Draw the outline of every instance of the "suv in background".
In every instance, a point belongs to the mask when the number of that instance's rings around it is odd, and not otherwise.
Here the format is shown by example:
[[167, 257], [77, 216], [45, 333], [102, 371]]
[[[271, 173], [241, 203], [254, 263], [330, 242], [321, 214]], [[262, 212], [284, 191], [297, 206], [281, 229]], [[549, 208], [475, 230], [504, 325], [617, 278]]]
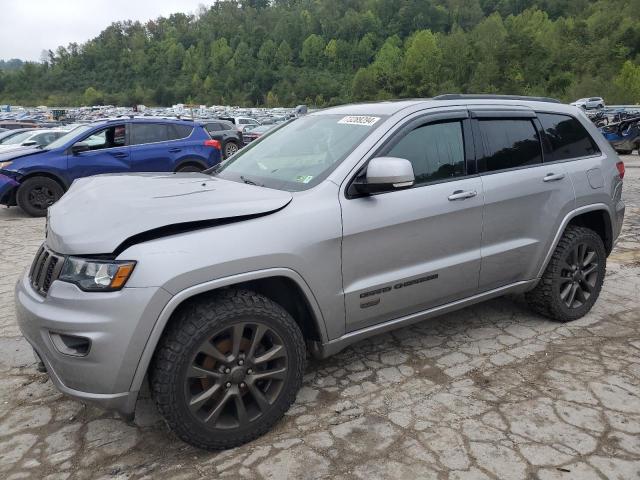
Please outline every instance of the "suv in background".
[[244, 145], [243, 135], [242, 131], [236, 129], [232, 123], [224, 120], [209, 120], [200, 122], [205, 128], [211, 137], [211, 138], [217, 140], [221, 143], [221, 147], [223, 158], [225, 159], [233, 155]]
[[594, 109], [602, 109], [605, 107], [605, 103], [602, 97], [590, 97], [588, 98], [583, 98], [571, 103], [571, 105], [579, 107], [585, 110]]
[[252, 118], [246, 117], [219, 117], [220, 121], [221, 120], [227, 121], [234, 125], [236, 129], [242, 132], [248, 126], [257, 126], [262, 125], [258, 121]]
[[75, 180], [88, 176], [106, 173], [149, 172], [197, 172], [216, 165], [221, 159], [220, 142], [211, 138], [203, 126], [193, 121], [150, 118], [119, 118], [78, 126], [43, 148], [31, 147], [5, 153], [0, 152], [0, 203], [8, 206], [17, 205], [31, 216], [45, 216], [48, 207], [59, 199]]
[[306, 352], [323, 359], [358, 340], [509, 293], [524, 293], [533, 311], [562, 323], [578, 319], [593, 307], [605, 278], [606, 261], [621, 230], [625, 208], [621, 199], [624, 167], [610, 145], [579, 109], [545, 98], [447, 95], [429, 99], [347, 105], [315, 112], [284, 125], [207, 173], [100, 176], [78, 180], [49, 212], [46, 240], [16, 288], [18, 326], [44, 363], [53, 383], [66, 394], [133, 416], [138, 393], [147, 377], [159, 411], [178, 437], [198, 447], [212, 449], [234, 447], [270, 430], [292, 404], [302, 383]]

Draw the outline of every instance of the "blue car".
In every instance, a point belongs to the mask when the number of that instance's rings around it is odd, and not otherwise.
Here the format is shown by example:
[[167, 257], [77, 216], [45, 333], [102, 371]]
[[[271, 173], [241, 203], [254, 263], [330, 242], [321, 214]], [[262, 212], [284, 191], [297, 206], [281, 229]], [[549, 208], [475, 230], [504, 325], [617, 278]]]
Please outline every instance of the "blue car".
[[102, 120], [78, 127], [43, 148], [27, 148], [17, 151], [0, 154], [0, 203], [9, 206], [18, 205], [30, 216], [44, 216], [48, 207], [60, 198], [75, 179], [97, 174], [135, 172], [189, 172], [200, 171], [213, 166], [221, 161], [220, 142], [212, 139], [202, 124], [198, 122], [176, 119], [136, 118]]

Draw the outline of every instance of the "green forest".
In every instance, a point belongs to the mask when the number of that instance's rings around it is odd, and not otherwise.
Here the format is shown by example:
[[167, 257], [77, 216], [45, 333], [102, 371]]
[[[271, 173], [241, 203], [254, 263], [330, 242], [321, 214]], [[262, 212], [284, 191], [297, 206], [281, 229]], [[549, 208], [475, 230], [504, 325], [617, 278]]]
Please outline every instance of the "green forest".
[[163, 106], [176, 103], [223, 104], [247, 106], [290, 106], [302, 103], [319, 107], [355, 101], [408, 97], [424, 97], [453, 92], [546, 95], [569, 101], [586, 96], [603, 96], [608, 104], [640, 103], [640, 0], [220, 0], [192, 15], [177, 14], [143, 23], [129, 21], [114, 23], [89, 42], [58, 47], [43, 53], [42, 62], [27, 62], [11, 69], [0, 68], [0, 103], [59, 106], [107, 104]]

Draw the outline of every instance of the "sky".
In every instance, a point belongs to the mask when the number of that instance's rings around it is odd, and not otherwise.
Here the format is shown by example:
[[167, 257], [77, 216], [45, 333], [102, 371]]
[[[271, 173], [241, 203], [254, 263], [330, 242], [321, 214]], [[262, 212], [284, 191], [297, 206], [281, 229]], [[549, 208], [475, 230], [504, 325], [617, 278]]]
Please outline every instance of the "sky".
[[144, 21], [178, 12], [195, 13], [201, 4], [210, 4], [211, 0], [0, 0], [0, 59], [18, 58], [25, 60], [40, 60], [42, 50], [54, 50], [61, 45], [65, 46], [72, 42], [82, 43], [96, 36], [112, 22], [122, 20], [135, 20]]

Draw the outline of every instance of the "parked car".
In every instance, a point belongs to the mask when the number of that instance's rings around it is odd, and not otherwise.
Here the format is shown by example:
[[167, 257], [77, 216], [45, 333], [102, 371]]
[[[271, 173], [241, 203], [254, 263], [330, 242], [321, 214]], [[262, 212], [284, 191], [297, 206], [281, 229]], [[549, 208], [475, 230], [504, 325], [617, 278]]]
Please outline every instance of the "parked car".
[[233, 124], [235, 128], [242, 132], [248, 126], [257, 126], [261, 124], [258, 121], [252, 118], [246, 117], [219, 117], [220, 120], [224, 120], [229, 122]]
[[212, 139], [218, 140], [221, 144], [223, 158], [225, 159], [233, 155], [244, 145], [243, 132], [240, 131], [230, 122], [222, 120], [201, 121]]
[[582, 98], [575, 101], [571, 103], [571, 105], [579, 107], [585, 110], [592, 109], [601, 109], [605, 107], [605, 103], [602, 97], [591, 97], [587, 98]]
[[633, 118], [629, 118], [623, 121], [605, 126], [599, 129], [617, 153], [626, 155], [631, 154], [633, 150], [640, 150], [640, 116]]
[[76, 179], [96, 174], [132, 172], [197, 172], [213, 166], [221, 160], [220, 142], [211, 138], [203, 126], [192, 121], [160, 119], [122, 118], [96, 122], [75, 128], [43, 148], [28, 148], [13, 152], [0, 153], [0, 204], [11, 206], [16, 204], [28, 214], [34, 216], [45, 216], [48, 207], [57, 201]]
[[10, 130], [26, 128], [36, 128], [39, 126], [33, 122], [26, 122], [14, 121], [8, 120], [10, 121], [0, 121], [0, 128], [2, 128]]
[[577, 319], [592, 309], [603, 284], [607, 259], [621, 230], [625, 209], [621, 196], [625, 165], [579, 109], [542, 98], [446, 95], [432, 99], [346, 105], [330, 108], [293, 120], [213, 169], [203, 173], [99, 176], [77, 180], [61, 200], [49, 210], [46, 239], [15, 291], [19, 327], [45, 366], [54, 385], [70, 396], [115, 410], [130, 418], [146, 377], [160, 413], [179, 438], [203, 449], [235, 447], [268, 431], [291, 406], [302, 383], [306, 352], [323, 359], [356, 341], [507, 293], [523, 293], [534, 311], [562, 323]]
[[262, 125], [251, 128], [247, 127], [243, 133], [244, 144], [247, 144], [259, 138], [266, 133], [278, 125], [272, 124], [267, 125]]
[[26, 130], [11, 137], [0, 144], [0, 154], [2, 153], [27, 147], [39, 147], [41, 148], [46, 146], [67, 133], [65, 130], [42, 129]]
[[34, 128], [25, 128], [23, 129], [14, 129], [10, 130], [8, 129], [2, 132], [0, 132], [0, 145], [1, 145], [8, 141], [15, 136], [24, 133], [22, 132], [32, 131], [36, 129]]

